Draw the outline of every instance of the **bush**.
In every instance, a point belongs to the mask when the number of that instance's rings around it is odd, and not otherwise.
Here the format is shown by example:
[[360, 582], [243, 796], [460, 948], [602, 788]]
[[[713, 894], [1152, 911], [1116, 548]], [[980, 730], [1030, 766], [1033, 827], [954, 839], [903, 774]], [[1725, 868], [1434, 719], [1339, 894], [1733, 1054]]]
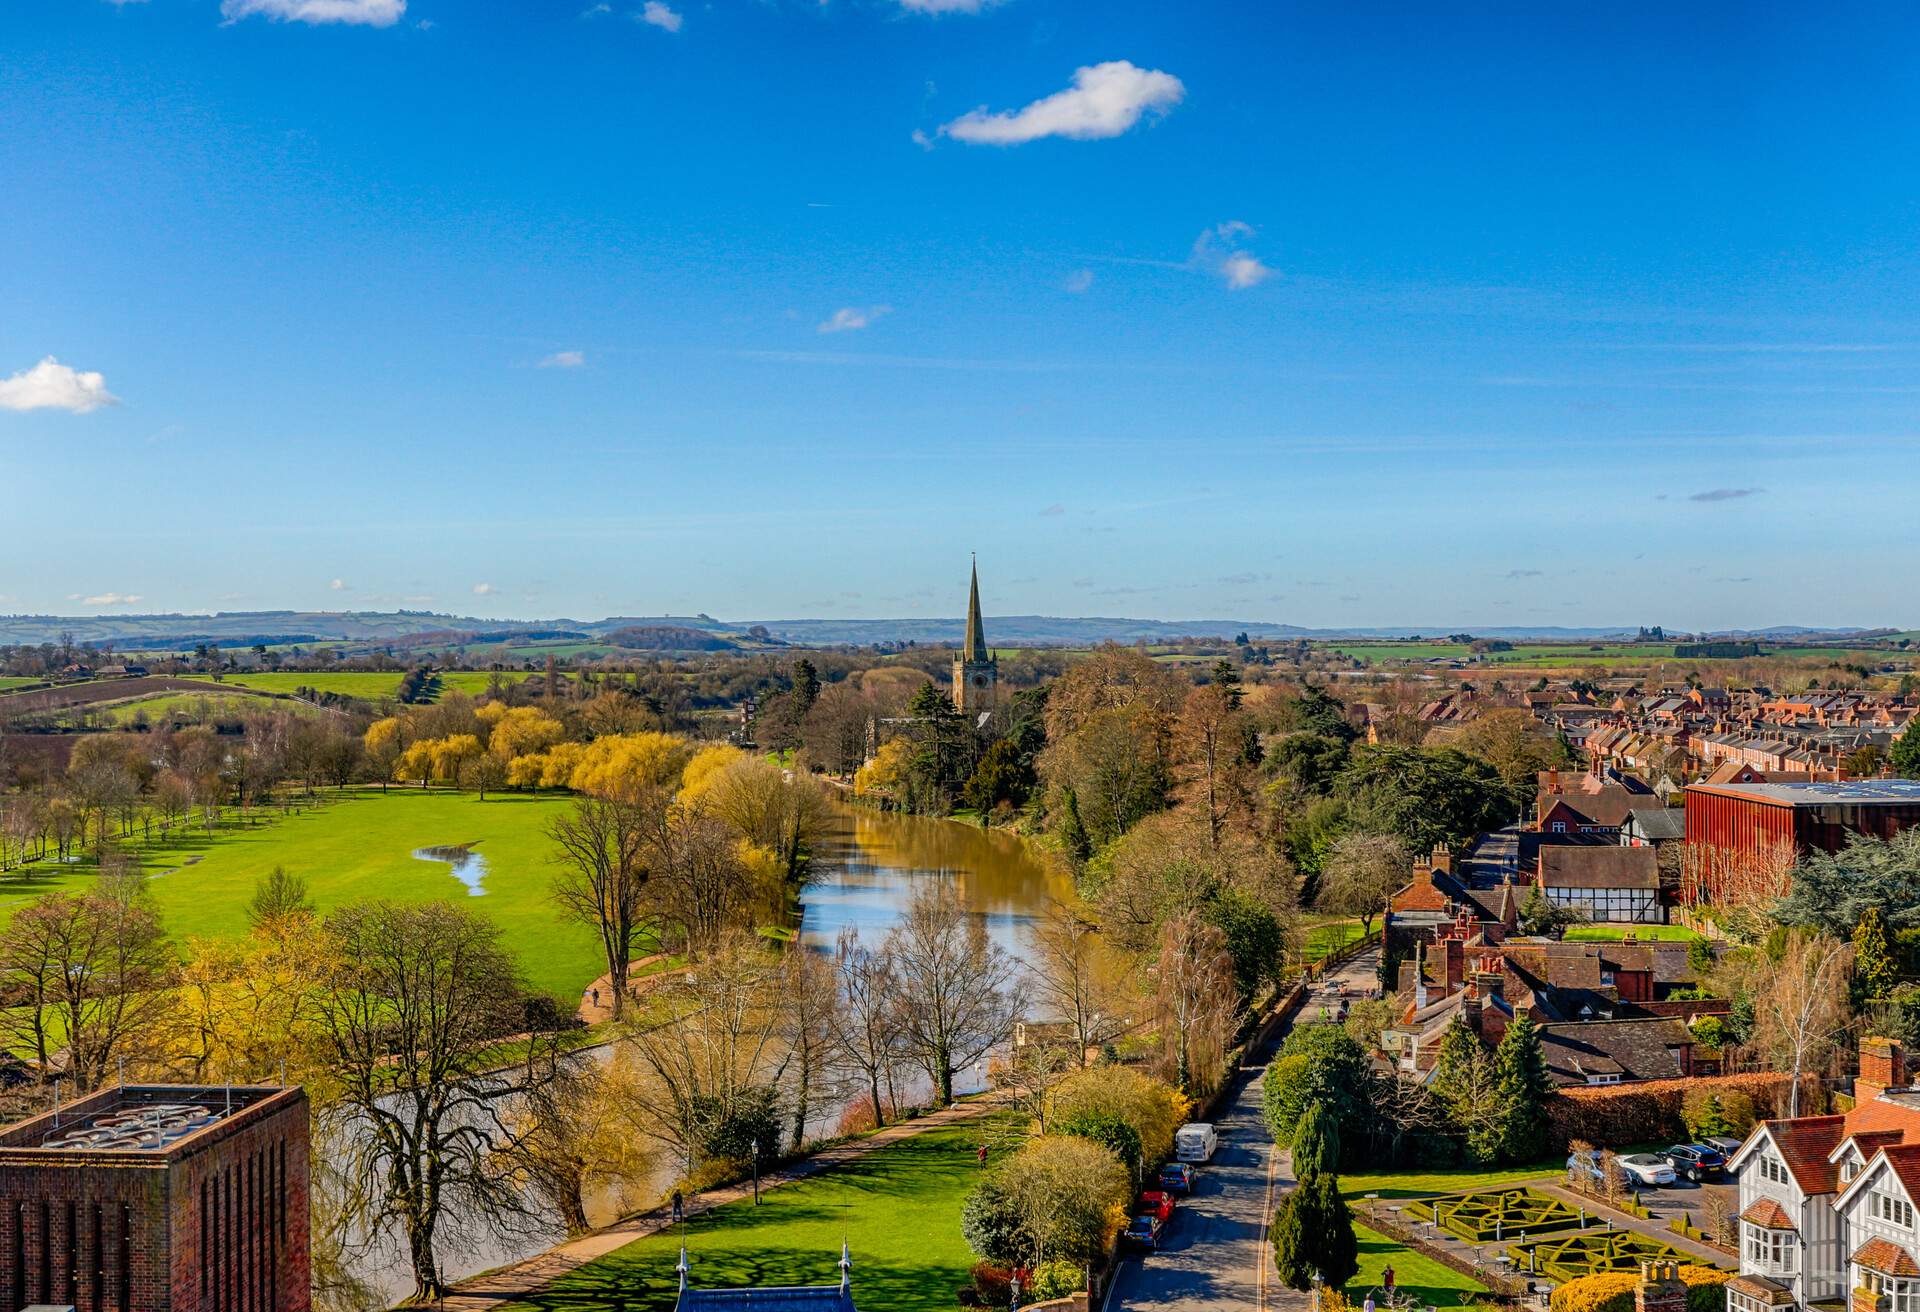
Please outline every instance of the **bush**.
[[[1638, 1273], [1619, 1271], [1579, 1277], [1557, 1287], [1551, 1296], [1551, 1312], [1634, 1312], [1634, 1294], [1639, 1282]], [[1688, 1312], [1722, 1312], [1726, 1305], [1724, 1285], [1734, 1273], [1683, 1264], [1679, 1269], [1680, 1278], [1688, 1287]]]
[[1773, 1072], [1754, 1072], [1707, 1078], [1656, 1080], [1609, 1086], [1578, 1087], [1560, 1090], [1551, 1097], [1548, 1105], [1552, 1142], [1560, 1146], [1577, 1137], [1605, 1145], [1676, 1139], [1689, 1133], [1682, 1105], [1691, 1092], [1702, 1098], [1711, 1093], [1719, 1095], [1723, 1111], [1731, 1116], [1734, 1096], [1741, 1098], [1751, 1124], [1753, 1110], [1782, 1104], [1791, 1077]]
[[1133, 1179], [1141, 1164], [1141, 1136], [1134, 1126], [1116, 1112], [1095, 1110], [1080, 1110], [1068, 1116], [1057, 1118], [1052, 1125], [1055, 1133], [1089, 1139], [1105, 1147], [1117, 1157]]
[[991, 1307], [1006, 1307], [1010, 1305], [1012, 1268], [983, 1260], [972, 1268], [972, 1289], [980, 1305]]
[[1263, 1114], [1275, 1143], [1285, 1148], [1291, 1146], [1294, 1131], [1305, 1109], [1310, 1058], [1303, 1054], [1295, 1053], [1281, 1056], [1270, 1062], [1262, 1081]]
[[1084, 1284], [1082, 1268], [1078, 1264], [1062, 1261], [1049, 1261], [1037, 1268], [1032, 1274], [1029, 1296], [1032, 1302], [1042, 1302], [1065, 1297], [1079, 1290]]
[[[962, 1237], [972, 1251], [985, 1260], [975, 1271], [977, 1289], [979, 1272], [989, 1263], [1011, 1266], [1023, 1259], [1024, 1228], [1017, 1203], [998, 1172], [988, 1174], [969, 1194], [964, 1205], [961, 1223]], [[1004, 1294], [997, 1306], [1004, 1306], [1007, 1301]], [[981, 1289], [983, 1301], [988, 1301], [986, 1291]]]

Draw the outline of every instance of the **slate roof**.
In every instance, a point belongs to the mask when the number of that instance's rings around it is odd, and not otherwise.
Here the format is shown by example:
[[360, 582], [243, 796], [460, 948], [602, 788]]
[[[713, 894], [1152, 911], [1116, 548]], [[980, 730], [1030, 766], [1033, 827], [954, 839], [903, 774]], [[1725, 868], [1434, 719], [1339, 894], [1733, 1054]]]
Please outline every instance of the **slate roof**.
[[1591, 1075], [1617, 1074], [1622, 1080], [1676, 1078], [1684, 1073], [1671, 1048], [1688, 1048], [1694, 1040], [1684, 1023], [1672, 1018], [1550, 1023], [1538, 1027], [1549, 1072], [1559, 1084], [1586, 1085]]
[[781, 1286], [728, 1289], [684, 1289], [679, 1295], [676, 1312], [856, 1312], [850, 1293], [837, 1285], [823, 1286]]
[[1658, 808], [1637, 809], [1633, 812], [1631, 822], [1638, 835], [1654, 842], [1683, 839], [1685, 834], [1684, 809], [1663, 806]]
[[1652, 847], [1602, 846], [1543, 846], [1539, 854], [1540, 880], [1549, 888], [1584, 889], [1634, 889], [1653, 890], [1659, 887], [1658, 857]]

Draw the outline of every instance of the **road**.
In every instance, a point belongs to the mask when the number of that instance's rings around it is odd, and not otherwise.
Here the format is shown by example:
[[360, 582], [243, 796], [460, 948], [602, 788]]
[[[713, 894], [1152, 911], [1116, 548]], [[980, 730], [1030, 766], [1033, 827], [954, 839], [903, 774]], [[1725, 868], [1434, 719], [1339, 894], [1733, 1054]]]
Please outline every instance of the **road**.
[[[1272, 1047], [1249, 1055], [1238, 1076], [1239, 1084], [1215, 1123], [1221, 1142], [1212, 1162], [1202, 1169], [1194, 1194], [1179, 1205], [1158, 1252], [1127, 1257], [1118, 1270], [1109, 1308], [1146, 1308], [1184, 1312], [1236, 1308], [1265, 1312], [1271, 1308], [1308, 1308], [1311, 1299], [1277, 1284], [1265, 1233], [1275, 1197], [1292, 1182], [1287, 1173], [1287, 1154], [1273, 1145], [1262, 1118], [1260, 1081]], [[1332, 977], [1361, 994], [1375, 986], [1377, 949], [1356, 958]], [[1301, 1013], [1311, 1017], [1319, 1008], [1311, 997]]]

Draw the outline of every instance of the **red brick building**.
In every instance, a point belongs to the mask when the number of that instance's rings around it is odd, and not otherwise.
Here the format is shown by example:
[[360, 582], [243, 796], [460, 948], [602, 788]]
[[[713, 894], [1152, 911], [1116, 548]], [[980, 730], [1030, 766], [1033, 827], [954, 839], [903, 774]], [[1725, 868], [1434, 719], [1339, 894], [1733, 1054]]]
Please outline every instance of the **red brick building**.
[[310, 1305], [308, 1106], [300, 1088], [128, 1086], [108, 1089], [0, 1131], [0, 1309], [36, 1304], [71, 1305], [83, 1312], [308, 1312]]
[[1737, 860], [1759, 860], [1780, 853], [1800, 853], [1810, 850], [1839, 851], [1853, 833], [1885, 838], [1920, 822], [1920, 780], [1878, 779], [1828, 783], [1694, 784], [1685, 790], [1686, 838], [1689, 847], [1716, 851]]

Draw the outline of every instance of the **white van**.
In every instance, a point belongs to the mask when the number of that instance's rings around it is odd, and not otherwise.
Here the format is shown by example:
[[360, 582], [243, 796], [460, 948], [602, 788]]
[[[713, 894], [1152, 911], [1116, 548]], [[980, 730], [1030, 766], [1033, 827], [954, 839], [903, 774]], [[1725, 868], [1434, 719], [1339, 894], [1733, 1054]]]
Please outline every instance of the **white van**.
[[1207, 1162], [1218, 1146], [1218, 1136], [1213, 1125], [1209, 1123], [1188, 1123], [1177, 1130], [1175, 1136], [1175, 1155], [1177, 1160], [1184, 1162]]

